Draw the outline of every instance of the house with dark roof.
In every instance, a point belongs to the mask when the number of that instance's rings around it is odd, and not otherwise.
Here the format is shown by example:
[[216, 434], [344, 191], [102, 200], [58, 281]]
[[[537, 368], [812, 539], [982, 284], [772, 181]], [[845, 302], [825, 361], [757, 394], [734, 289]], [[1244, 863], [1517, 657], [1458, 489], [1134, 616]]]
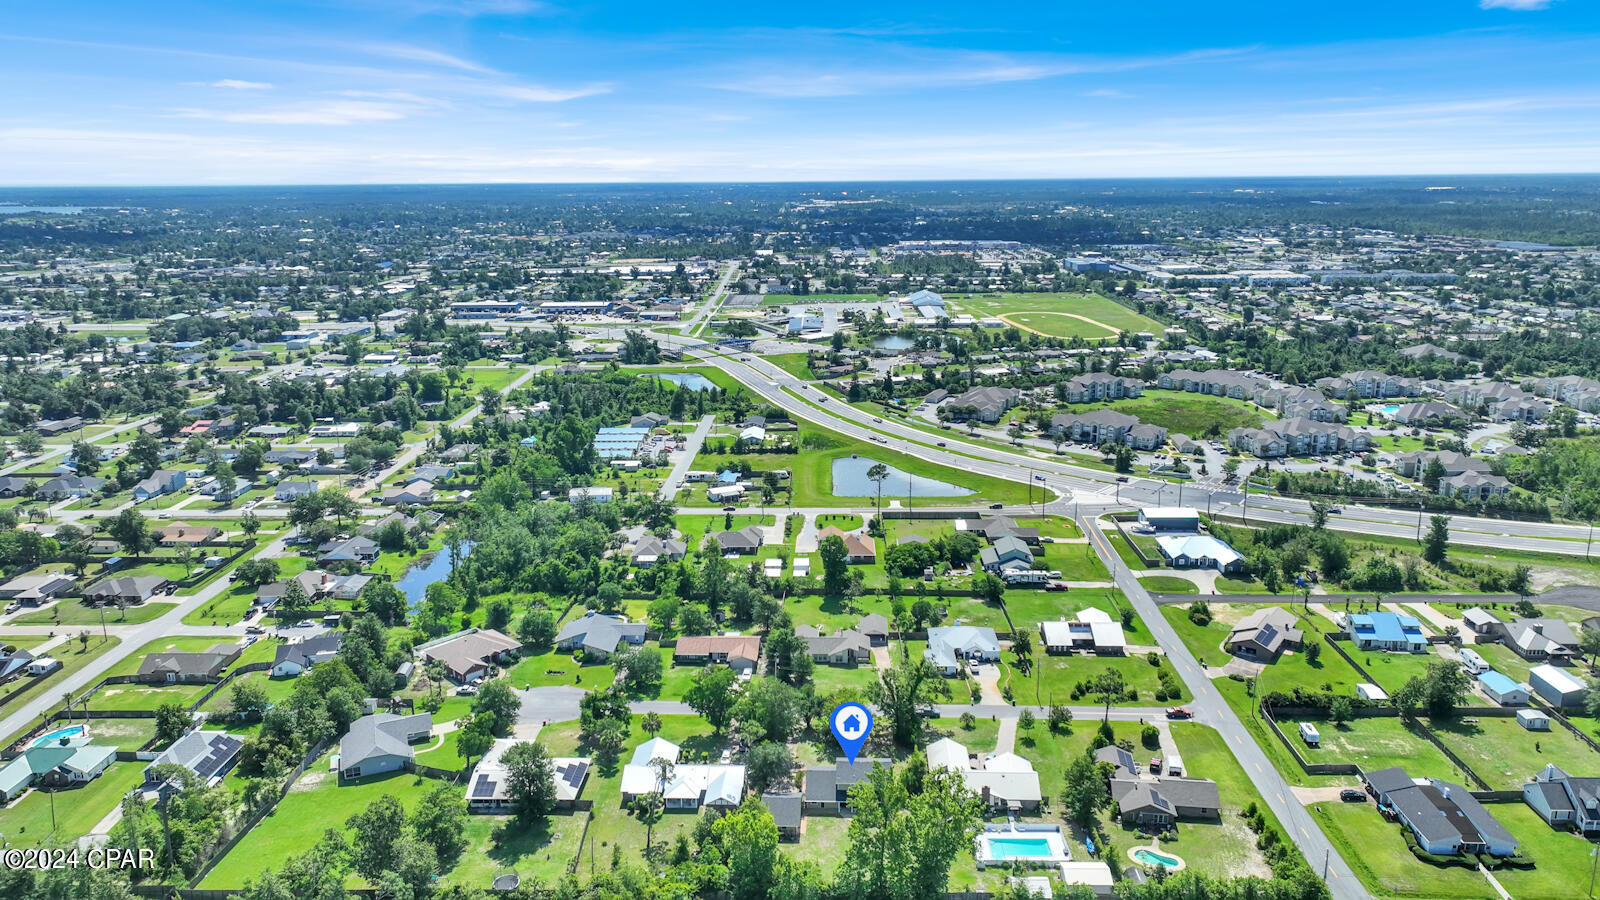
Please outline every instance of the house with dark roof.
[[1238, 622], [1231, 631], [1224, 646], [1229, 652], [1256, 660], [1272, 660], [1277, 658], [1283, 650], [1298, 647], [1303, 639], [1303, 630], [1297, 627], [1298, 620], [1293, 614], [1279, 607], [1265, 607], [1250, 614]]
[[1018, 389], [997, 387], [975, 387], [945, 401], [950, 408], [973, 409], [972, 416], [986, 423], [996, 423], [1004, 413], [1021, 401], [1021, 393]]
[[343, 564], [367, 566], [377, 559], [380, 549], [376, 542], [368, 537], [358, 535], [351, 537], [327, 541], [318, 547], [318, 563], [326, 565]]
[[1110, 782], [1111, 794], [1122, 822], [1143, 826], [1170, 826], [1180, 819], [1214, 819], [1220, 817], [1220, 794], [1216, 783], [1209, 779], [1158, 776], [1142, 778], [1113, 777]]
[[644, 643], [646, 634], [646, 623], [631, 623], [619, 615], [609, 615], [591, 611], [580, 618], [566, 623], [557, 634], [555, 642], [556, 649], [569, 652], [580, 648], [587, 657], [603, 660], [609, 658], [617, 651], [619, 644], [625, 643], [637, 646]]
[[131, 492], [135, 500], [145, 500], [176, 492], [187, 484], [187, 475], [182, 470], [158, 470], [147, 478], [137, 483]]
[[862, 616], [855, 630], [868, 638], [870, 646], [887, 646], [889, 631], [889, 622], [882, 614], [870, 613]]
[[432, 727], [432, 716], [426, 713], [403, 716], [389, 713], [376, 713], [355, 720], [339, 744], [340, 779], [352, 779], [409, 768], [413, 763], [414, 756], [413, 745], [428, 740]]
[[154, 770], [158, 765], [176, 764], [194, 773], [207, 785], [216, 785], [234, 765], [244, 741], [242, 737], [220, 731], [193, 730], [182, 736], [152, 761], [145, 771], [144, 783], [147, 788], [158, 788], [162, 782]]
[[173, 584], [162, 576], [120, 576], [103, 579], [83, 591], [83, 600], [93, 605], [136, 605], [141, 604], [159, 594], [169, 593]]
[[216, 680], [227, 667], [238, 658], [242, 650], [241, 645], [229, 643], [218, 643], [203, 652], [153, 652], [145, 656], [136, 674], [137, 680], [149, 683], [207, 682]]
[[757, 553], [762, 544], [765, 536], [765, 527], [758, 525], [750, 525], [735, 531], [722, 531], [714, 533], [710, 536], [723, 554], [732, 554], [747, 555]]
[[884, 758], [859, 758], [853, 763], [840, 756], [832, 766], [814, 766], [804, 769], [803, 807], [805, 814], [849, 815], [848, 792], [857, 782], [868, 777], [874, 764], [880, 764], [887, 768], [892, 766], [892, 760]]
[[27, 605], [34, 605], [69, 592], [76, 584], [75, 578], [62, 573], [48, 573], [19, 575], [0, 585], [0, 600], [9, 601], [13, 600]]
[[332, 630], [319, 635], [294, 642], [279, 644], [275, 649], [274, 661], [270, 672], [273, 677], [297, 676], [318, 664], [334, 659], [342, 646], [343, 632]]
[[840, 629], [830, 633], [816, 626], [801, 625], [795, 627], [795, 632], [805, 643], [808, 654], [814, 661], [834, 665], [854, 665], [869, 661], [871, 657], [871, 643], [867, 636], [853, 629]]
[[780, 840], [787, 841], [799, 841], [803, 817], [803, 794], [796, 792], [785, 793], [763, 793], [760, 798], [771, 814], [777, 827]]
[[632, 549], [631, 561], [634, 566], [641, 568], [650, 568], [662, 561], [678, 561], [686, 555], [687, 545], [685, 541], [673, 539], [664, 539], [651, 534], [644, 534], [636, 541]]
[[1561, 830], [1571, 827], [1584, 834], [1600, 832], [1600, 777], [1573, 776], [1554, 764], [1549, 764], [1523, 786], [1523, 797], [1526, 803], [1552, 827]]
[[1409, 828], [1422, 848], [1430, 853], [1443, 855], [1488, 853], [1497, 856], [1508, 856], [1515, 853], [1519, 842], [1462, 786], [1431, 777], [1424, 782], [1387, 790], [1388, 804], [1402, 824]]
[[981, 567], [986, 571], [997, 572], [1014, 569], [1028, 569], [1033, 567], [1034, 558], [1031, 549], [1020, 538], [1009, 535], [1003, 535], [995, 540], [992, 545], [981, 549], [979, 555]]

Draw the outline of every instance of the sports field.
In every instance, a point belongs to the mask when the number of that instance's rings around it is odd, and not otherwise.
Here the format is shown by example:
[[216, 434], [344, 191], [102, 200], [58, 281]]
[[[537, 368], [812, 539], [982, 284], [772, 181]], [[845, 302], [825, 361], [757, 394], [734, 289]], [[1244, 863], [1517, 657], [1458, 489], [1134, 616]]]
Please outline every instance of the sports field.
[[973, 298], [957, 301], [961, 309], [976, 316], [995, 316], [1022, 329], [1046, 336], [1068, 338], [1078, 337], [1087, 340], [1112, 339], [1121, 331], [1161, 333], [1163, 325], [1100, 295], [1076, 293], [1036, 293], [1023, 294], [979, 295]]

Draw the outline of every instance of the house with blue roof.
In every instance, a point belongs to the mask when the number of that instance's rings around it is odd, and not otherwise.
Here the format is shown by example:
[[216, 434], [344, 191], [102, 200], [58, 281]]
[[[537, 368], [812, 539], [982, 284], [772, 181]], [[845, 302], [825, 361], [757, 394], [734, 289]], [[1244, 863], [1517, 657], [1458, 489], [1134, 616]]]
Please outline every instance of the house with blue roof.
[[1420, 622], [1414, 617], [1383, 611], [1368, 613], [1342, 614], [1340, 623], [1349, 633], [1353, 642], [1360, 649], [1420, 653], [1426, 652], [1428, 643], [1421, 630]]
[[738, 484], [740, 480], [740, 474], [731, 470], [724, 470], [716, 476], [716, 483], [720, 485], [729, 485]]
[[1518, 683], [1506, 675], [1495, 670], [1489, 670], [1479, 674], [1477, 679], [1478, 685], [1484, 694], [1500, 706], [1522, 706], [1529, 704], [1531, 689], [1529, 685]]

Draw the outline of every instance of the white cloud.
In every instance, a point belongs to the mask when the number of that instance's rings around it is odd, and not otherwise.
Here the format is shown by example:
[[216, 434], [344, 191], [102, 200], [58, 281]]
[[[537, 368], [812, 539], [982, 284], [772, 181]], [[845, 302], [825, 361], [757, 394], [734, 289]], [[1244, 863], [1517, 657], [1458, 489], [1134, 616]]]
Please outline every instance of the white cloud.
[[171, 114], [176, 117], [198, 119], [240, 124], [337, 126], [404, 119], [410, 108], [394, 103], [350, 100], [346, 101], [329, 101], [271, 108], [226, 110], [187, 108], [176, 109]]
[[494, 70], [472, 61], [444, 52], [406, 44], [360, 44], [352, 48], [374, 55], [454, 69], [481, 74], [494, 74]]
[[610, 85], [602, 83], [567, 89], [536, 85], [512, 84], [503, 84], [484, 82], [473, 82], [470, 92], [493, 98], [499, 98], [515, 101], [537, 103], [557, 103], [585, 97], [609, 93], [613, 90]]
[[268, 82], [250, 81], [235, 79], [222, 79], [209, 84], [211, 87], [238, 90], [267, 90], [273, 88], [273, 84]]
[[1543, 10], [1549, 7], [1553, 0], [1480, 0], [1479, 5], [1481, 9], [1503, 9], [1525, 11]]

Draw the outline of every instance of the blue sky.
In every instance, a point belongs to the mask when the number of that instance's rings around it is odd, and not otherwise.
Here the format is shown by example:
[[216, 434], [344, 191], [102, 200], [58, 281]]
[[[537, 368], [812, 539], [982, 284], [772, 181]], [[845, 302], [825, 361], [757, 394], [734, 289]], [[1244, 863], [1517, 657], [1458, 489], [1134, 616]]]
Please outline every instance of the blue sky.
[[679, 181], [1550, 172], [1600, 170], [1600, 5], [1588, 0], [1401, 0], [1370, 2], [872, 3], [567, 3], [535, 0], [302, 0], [298, 2], [63, 2], [8, 5], [0, 35], [0, 184], [209, 184], [411, 182]]

